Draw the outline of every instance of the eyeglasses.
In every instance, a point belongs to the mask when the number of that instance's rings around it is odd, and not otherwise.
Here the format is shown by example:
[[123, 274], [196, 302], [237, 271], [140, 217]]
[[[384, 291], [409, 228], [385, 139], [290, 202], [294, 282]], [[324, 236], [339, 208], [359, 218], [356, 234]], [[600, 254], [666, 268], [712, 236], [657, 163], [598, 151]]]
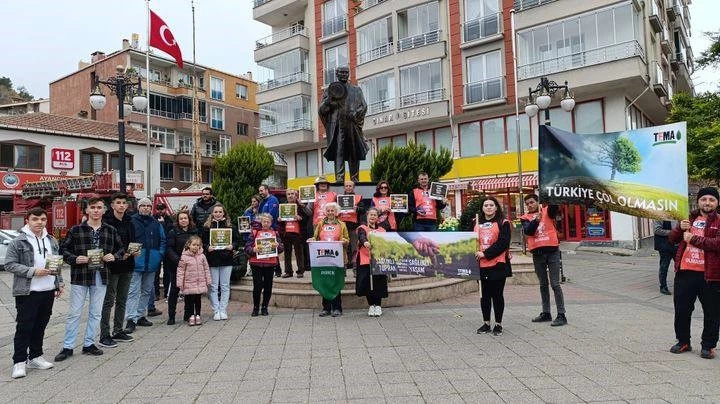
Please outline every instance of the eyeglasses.
[[390, 187], [386, 186], [380, 186], [379, 189], [387, 189]]
[[153, 206], [151, 205], [139, 205], [139, 207], [144, 208], [150, 208]]

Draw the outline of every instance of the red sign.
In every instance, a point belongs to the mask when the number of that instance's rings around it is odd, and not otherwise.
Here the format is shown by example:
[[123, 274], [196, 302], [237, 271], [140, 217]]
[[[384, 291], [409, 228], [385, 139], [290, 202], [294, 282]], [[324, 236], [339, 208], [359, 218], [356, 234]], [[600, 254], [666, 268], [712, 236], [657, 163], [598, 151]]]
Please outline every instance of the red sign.
[[60, 201], [55, 201], [52, 206], [53, 212], [53, 224], [52, 222], [53, 227], [66, 227], [67, 223], [66, 206], [64, 202]]
[[54, 174], [34, 173], [10, 172], [3, 170], [0, 173], [0, 192], [5, 191], [20, 191], [26, 182], [43, 181], [49, 181], [67, 178], [78, 178], [75, 176], [63, 176]]
[[68, 149], [53, 148], [51, 151], [51, 164], [52, 168], [57, 169], [74, 169], [75, 152], [74, 150]]

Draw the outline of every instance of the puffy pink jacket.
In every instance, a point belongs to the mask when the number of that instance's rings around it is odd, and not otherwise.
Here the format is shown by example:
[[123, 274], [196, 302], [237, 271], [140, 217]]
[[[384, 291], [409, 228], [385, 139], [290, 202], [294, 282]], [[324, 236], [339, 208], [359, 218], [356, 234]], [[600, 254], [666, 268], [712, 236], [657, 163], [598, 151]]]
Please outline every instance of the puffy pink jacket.
[[196, 294], [202, 294], [208, 292], [208, 285], [211, 284], [211, 276], [208, 262], [201, 249], [196, 255], [188, 250], [184, 250], [178, 265], [177, 272], [177, 286], [185, 295]]

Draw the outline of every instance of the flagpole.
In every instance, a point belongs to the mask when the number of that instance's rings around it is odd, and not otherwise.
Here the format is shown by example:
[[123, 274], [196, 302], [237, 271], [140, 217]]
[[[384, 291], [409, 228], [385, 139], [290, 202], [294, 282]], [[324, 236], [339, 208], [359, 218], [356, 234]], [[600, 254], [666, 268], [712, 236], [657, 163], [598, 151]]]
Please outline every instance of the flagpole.
[[197, 92], [197, 84], [198, 80], [196, 70], [196, 58], [195, 37], [196, 33], [195, 18], [195, 12], [194, 1], [191, 0], [192, 22], [192, 38], [193, 60], [193, 66], [192, 70], [193, 78], [193, 124], [192, 128], [193, 150], [193, 179], [196, 184], [202, 183], [202, 159], [200, 146], [199, 113], [199, 102]]
[[150, 140], [151, 138], [150, 115], [150, 84], [149, 75], [150, 77], [149, 60], [150, 22], [150, 15], [149, 0], [146, 0], [146, 12], [147, 16], [146, 20], [147, 24], [146, 37], [146, 87], [148, 101], [148, 105], [146, 111], [146, 158], [147, 162], [146, 173], [146, 190], [148, 198], [152, 196], [151, 181], [151, 144]]

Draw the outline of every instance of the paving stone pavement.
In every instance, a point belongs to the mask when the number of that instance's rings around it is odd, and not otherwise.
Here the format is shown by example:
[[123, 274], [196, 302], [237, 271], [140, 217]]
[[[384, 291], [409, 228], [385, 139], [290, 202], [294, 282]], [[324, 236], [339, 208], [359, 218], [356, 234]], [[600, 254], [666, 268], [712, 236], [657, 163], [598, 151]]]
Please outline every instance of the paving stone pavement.
[[[0, 402], [49, 402], [196, 403], [253, 402], [461, 403], [498, 402], [516, 403], [637, 402], [720, 402], [720, 360], [702, 360], [698, 353], [702, 314], [698, 303], [693, 320], [694, 352], [675, 356], [667, 351], [674, 342], [672, 297], [660, 295], [657, 285], [657, 257], [622, 257], [589, 252], [565, 253], [565, 272], [569, 279], [564, 285], [569, 324], [563, 328], [529, 322], [539, 311], [539, 293], [536, 286], [507, 286], [503, 336], [477, 335], [474, 330], [482, 323], [477, 294], [417, 306], [386, 309], [381, 318], [367, 318], [365, 310], [347, 310], [341, 318], [317, 318], [317, 310], [271, 309], [271, 316], [250, 318], [250, 306], [232, 301], [228, 321], [214, 322], [207, 313], [203, 326], [165, 325], [166, 316], [155, 317], [156, 326], [138, 329], [135, 342], [120, 345], [97, 358], [77, 354], [48, 371], [30, 370], [27, 377], [13, 381], [10, 377], [15, 305], [10, 290], [12, 275], [0, 271], [0, 354], [6, 365], [0, 372]], [[65, 296], [57, 301], [45, 341], [46, 358], [52, 359], [61, 347], [67, 303]], [[204, 300], [204, 312], [209, 313], [209, 304]]]

